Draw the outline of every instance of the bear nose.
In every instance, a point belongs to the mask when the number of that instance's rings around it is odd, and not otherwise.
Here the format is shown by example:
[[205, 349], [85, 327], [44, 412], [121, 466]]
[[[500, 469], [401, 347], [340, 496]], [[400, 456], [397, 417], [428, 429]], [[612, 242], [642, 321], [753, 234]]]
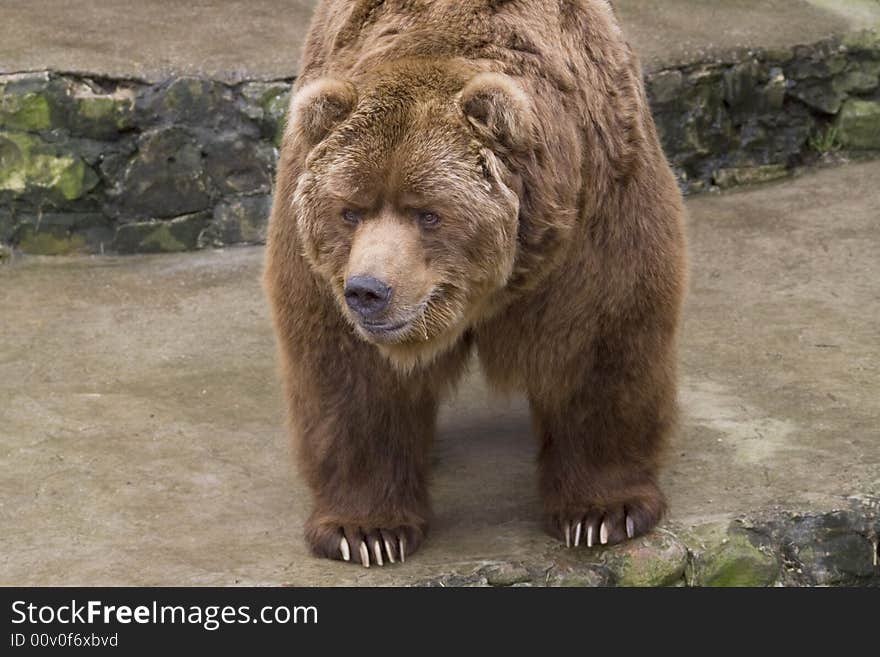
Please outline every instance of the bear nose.
[[352, 276], [346, 282], [344, 293], [348, 306], [363, 318], [368, 319], [376, 316], [388, 307], [391, 296], [392, 288], [379, 279], [369, 276]]

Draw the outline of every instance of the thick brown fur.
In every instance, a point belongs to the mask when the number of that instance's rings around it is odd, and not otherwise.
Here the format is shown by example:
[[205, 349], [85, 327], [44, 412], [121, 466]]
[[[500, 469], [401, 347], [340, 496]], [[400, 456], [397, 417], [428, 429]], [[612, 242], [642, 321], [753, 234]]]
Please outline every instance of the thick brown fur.
[[[439, 399], [455, 384], [474, 346], [490, 384], [527, 393], [540, 446], [540, 484], [549, 532], [561, 538], [574, 528], [613, 543], [650, 531], [666, 509], [656, 479], [662, 447], [675, 418], [675, 341], [686, 271], [680, 192], [660, 147], [644, 93], [639, 65], [623, 38], [609, 4], [603, 0], [328, 0], [318, 5], [306, 46], [281, 152], [264, 280], [274, 313], [292, 427], [303, 472], [315, 495], [305, 537], [316, 555], [344, 559], [343, 541], [355, 560], [383, 544], [386, 561], [418, 548], [430, 520], [427, 465]], [[387, 317], [403, 327], [375, 333], [346, 306], [346, 281], [362, 273], [384, 279], [395, 290]]]

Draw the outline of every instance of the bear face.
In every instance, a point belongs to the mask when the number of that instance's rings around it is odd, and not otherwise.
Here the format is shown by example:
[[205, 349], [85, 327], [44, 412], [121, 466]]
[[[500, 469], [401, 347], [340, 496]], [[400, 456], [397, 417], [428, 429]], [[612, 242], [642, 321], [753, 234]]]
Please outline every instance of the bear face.
[[353, 82], [324, 77], [304, 87], [293, 99], [289, 139], [304, 145], [305, 163], [295, 187], [292, 204], [303, 251], [312, 270], [328, 285], [343, 315], [362, 339], [374, 344], [395, 363], [406, 368], [429, 361], [456, 341], [476, 317], [484, 317], [493, 297], [508, 281], [516, 259], [519, 210], [516, 182], [499, 155], [529, 148], [530, 110], [528, 99], [512, 80], [503, 76], [414, 63]]

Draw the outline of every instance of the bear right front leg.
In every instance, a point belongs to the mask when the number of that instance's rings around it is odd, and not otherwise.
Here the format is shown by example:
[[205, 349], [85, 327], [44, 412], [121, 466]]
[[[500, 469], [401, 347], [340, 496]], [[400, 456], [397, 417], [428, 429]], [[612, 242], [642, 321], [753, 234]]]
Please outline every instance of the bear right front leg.
[[288, 369], [288, 388], [291, 418], [300, 466], [313, 493], [314, 507], [305, 525], [305, 539], [315, 556], [359, 563], [366, 567], [403, 561], [418, 549], [425, 536], [431, 511], [427, 488], [428, 450], [433, 436], [437, 407], [436, 398], [424, 378], [407, 380], [366, 344], [329, 345], [327, 346], [336, 353], [318, 361], [325, 367], [303, 368], [302, 361]]

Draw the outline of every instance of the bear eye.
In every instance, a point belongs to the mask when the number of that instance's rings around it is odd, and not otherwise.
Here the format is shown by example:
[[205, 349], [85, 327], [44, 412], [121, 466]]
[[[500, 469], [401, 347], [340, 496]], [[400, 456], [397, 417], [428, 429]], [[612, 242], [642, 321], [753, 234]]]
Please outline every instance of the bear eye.
[[418, 219], [421, 224], [426, 227], [434, 227], [440, 223], [440, 217], [435, 213], [428, 211], [420, 211], [418, 214]]
[[362, 213], [356, 210], [350, 209], [344, 209], [342, 213], [343, 219], [348, 223], [352, 224], [356, 224], [360, 223], [363, 217]]

